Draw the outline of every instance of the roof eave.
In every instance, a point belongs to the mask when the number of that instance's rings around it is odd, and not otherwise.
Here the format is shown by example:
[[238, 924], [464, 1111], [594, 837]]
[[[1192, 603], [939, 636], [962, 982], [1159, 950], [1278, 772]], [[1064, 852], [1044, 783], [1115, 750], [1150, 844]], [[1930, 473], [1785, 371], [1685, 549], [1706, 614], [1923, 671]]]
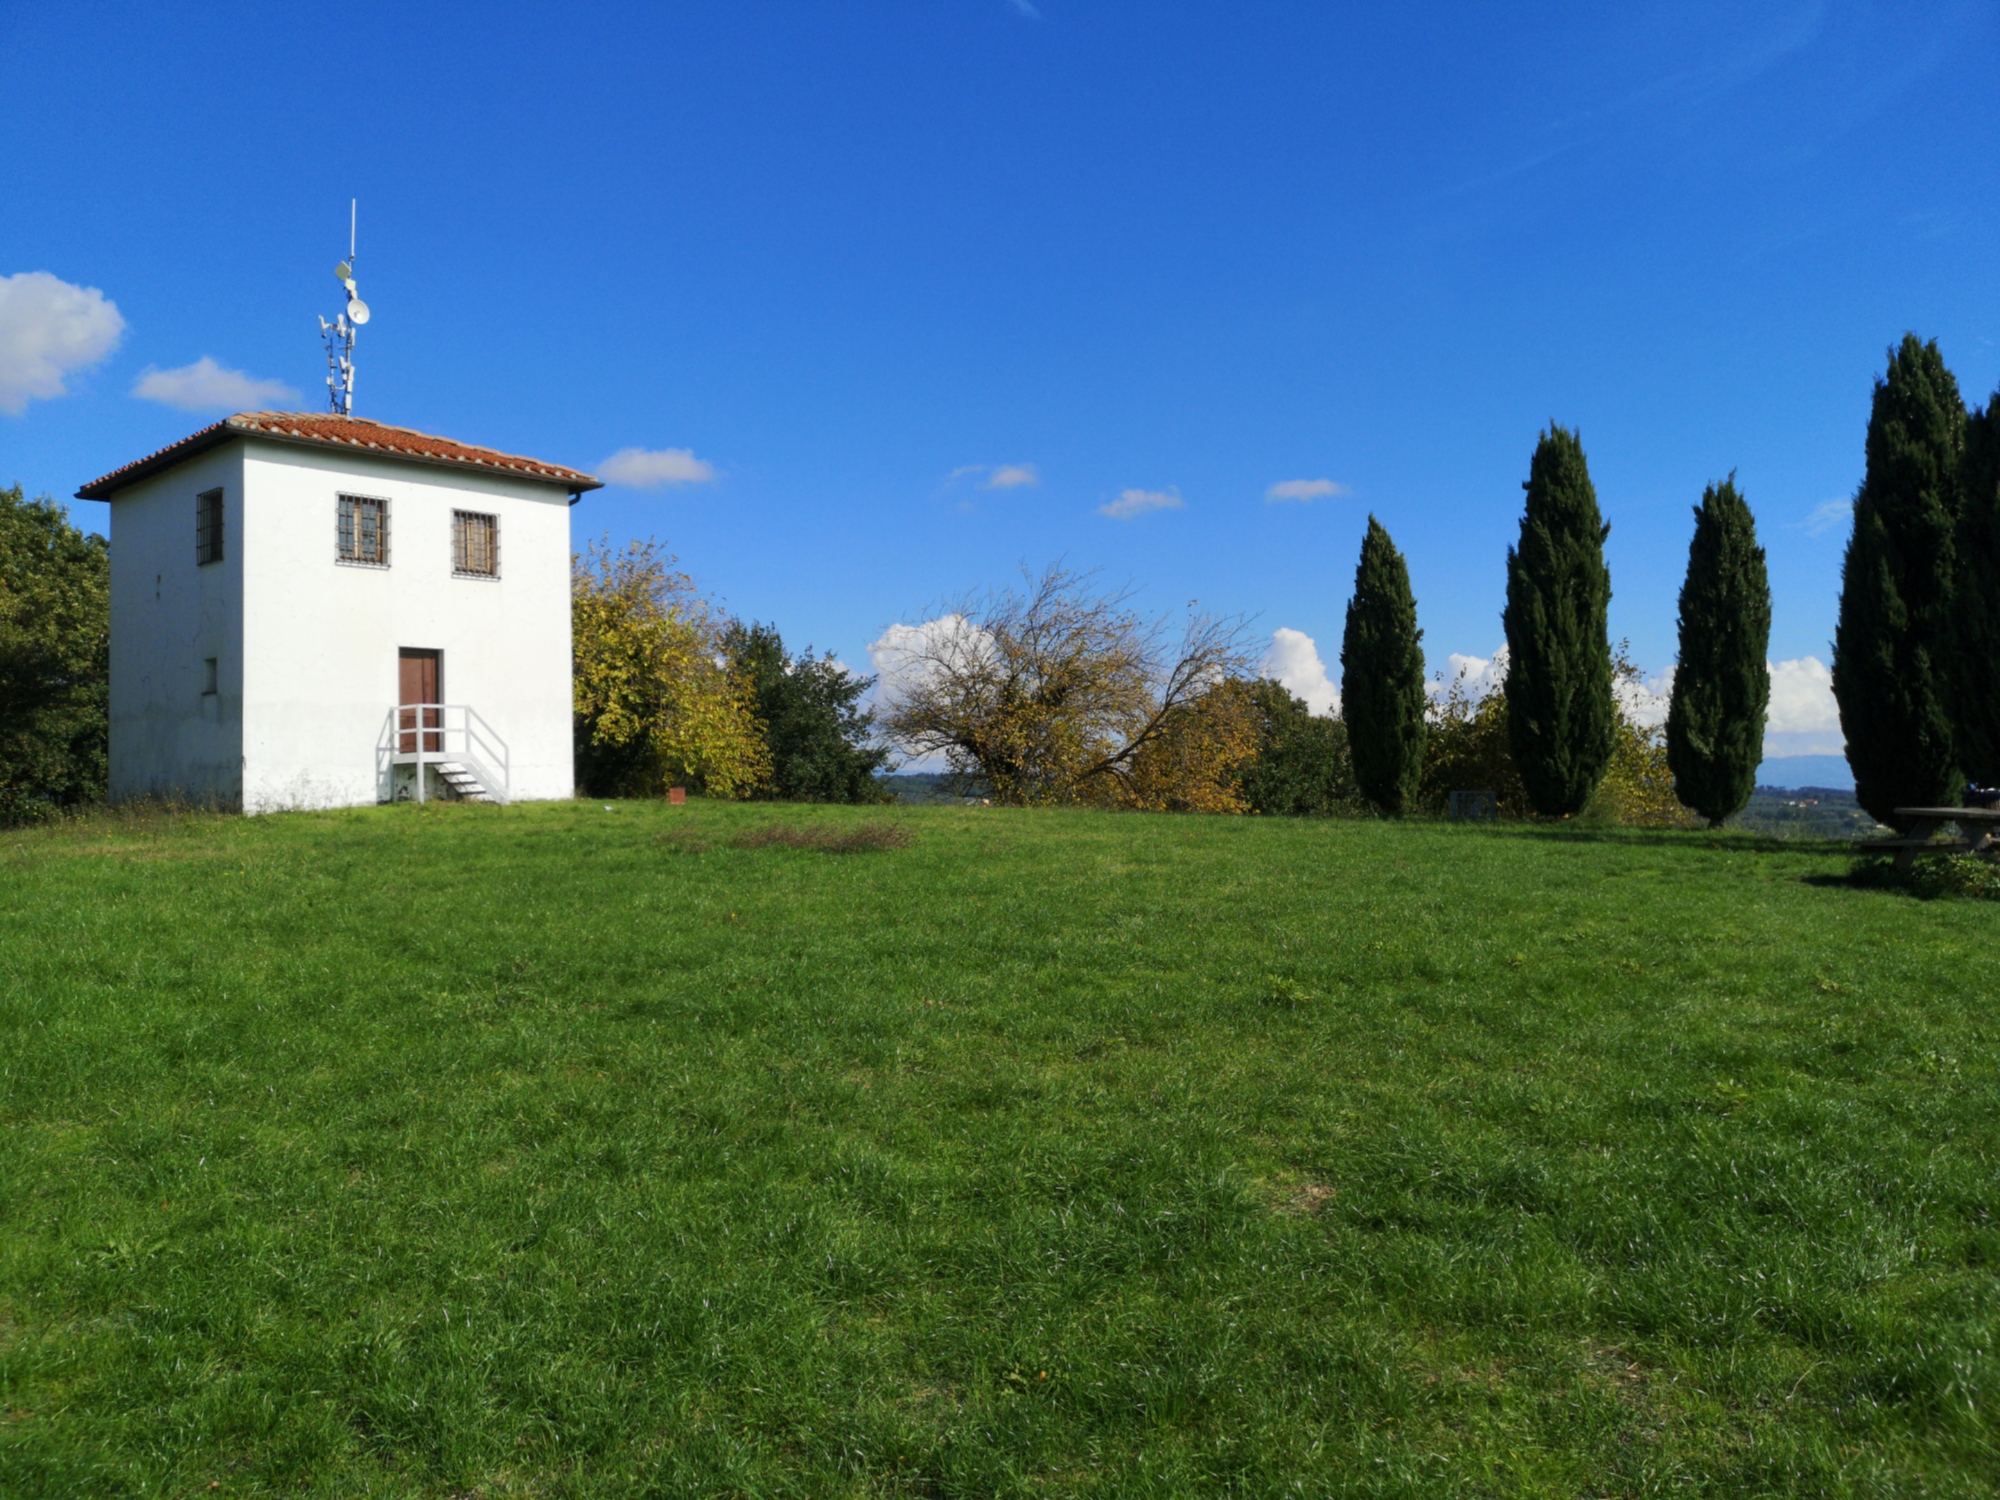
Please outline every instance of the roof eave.
[[116, 492], [153, 476], [223, 444], [246, 436], [241, 430], [233, 427], [231, 421], [225, 420], [197, 432], [164, 450], [128, 468], [115, 471], [81, 487], [75, 494], [78, 499], [109, 501]]
[[392, 461], [427, 465], [464, 472], [487, 473], [558, 488], [574, 497], [603, 487], [603, 482], [578, 470], [559, 474], [408, 452], [357, 443], [336, 442], [240, 423], [234, 415], [182, 440], [148, 459], [83, 486], [76, 493], [76, 498], [109, 502], [115, 494], [230, 441], [259, 440], [301, 448], [338, 453], [351, 452]]
[[567, 474], [543, 473], [501, 465], [406, 452], [377, 445], [332, 441], [262, 428], [236, 428], [233, 435], [249, 440], [260, 440], [324, 452], [349, 453], [391, 461], [439, 467], [461, 472], [487, 473], [549, 486], [576, 493], [604, 487], [602, 481], [575, 471]]

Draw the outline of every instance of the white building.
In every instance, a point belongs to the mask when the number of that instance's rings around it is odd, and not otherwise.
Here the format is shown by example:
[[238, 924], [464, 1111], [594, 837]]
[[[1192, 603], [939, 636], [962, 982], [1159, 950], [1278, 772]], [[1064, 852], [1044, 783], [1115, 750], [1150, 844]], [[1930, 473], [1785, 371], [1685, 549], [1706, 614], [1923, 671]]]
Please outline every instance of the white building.
[[175, 796], [257, 811], [365, 804], [417, 796], [461, 795], [502, 800], [565, 798], [573, 795], [569, 506], [600, 482], [586, 473], [360, 419], [325, 414], [240, 413], [82, 487], [78, 497], [111, 502], [110, 795]]

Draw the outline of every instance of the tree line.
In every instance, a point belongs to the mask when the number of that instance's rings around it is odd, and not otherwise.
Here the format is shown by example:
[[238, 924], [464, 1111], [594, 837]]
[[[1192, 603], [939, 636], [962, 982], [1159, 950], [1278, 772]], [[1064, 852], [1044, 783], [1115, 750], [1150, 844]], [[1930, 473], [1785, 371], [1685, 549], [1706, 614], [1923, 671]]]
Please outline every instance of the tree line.
[[[1906, 334], [1875, 384], [1833, 644], [1833, 687], [1860, 804], [1881, 823], [1901, 824], [1898, 807], [1956, 805], [1969, 787], [2000, 788], [2000, 391], [1981, 409], [1969, 409], [1935, 343]], [[1502, 693], [1483, 705], [1447, 704], [1443, 721], [1474, 743], [1505, 723], [1507, 746], [1524, 801], [1545, 817], [1580, 812], [1622, 758], [1615, 679], [1633, 674], [1608, 643], [1610, 585], [1602, 522], [1578, 434], [1551, 425], [1533, 455], [1518, 543], [1508, 552], [1505, 630], [1509, 659]], [[1747, 804], [1761, 757], [1769, 690], [1770, 589], [1752, 515], [1732, 476], [1707, 488], [1698, 507], [1679, 604], [1679, 651], [1662, 746], [1677, 802], [1715, 827]], [[1424, 701], [1415, 607], [1402, 558], [1371, 516], [1343, 641], [1343, 693], [1356, 772], [1367, 798], [1387, 812], [1411, 806], [1422, 776], [1424, 739], [1441, 715]]]
[[[1010, 587], [951, 601], [893, 650], [894, 679], [879, 715], [865, 706], [875, 682], [822, 655], [790, 653], [775, 626], [731, 619], [654, 542], [587, 546], [573, 569], [574, 716], [578, 786], [589, 795], [656, 795], [679, 785], [714, 796], [879, 801], [892, 750], [943, 761], [972, 792], [1007, 803], [1282, 814], [1439, 811], [1452, 789], [1493, 790], [1504, 813], [1562, 818], [1596, 807], [1625, 822], [1724, 821], [1747, 803], [1761, 757], [1769, 690], [1770, 588], [1753, 516], [1732, 475], [1707, 486], [1697, 506], [1678, 612], [1679, 655], [1663, 730], [1637, 724], [1627, 706], [1640, 675], [1609, 637], [1607, 536], [1579, 433], [1551, 423], [1531, 456], [1518, 535], [1506, 558], [1506, 669], [1498, 691], [1475, 696], [1461, 681], [1430, 691], [1408, 565], [1379, 519], [1369, 516], [1341, 635], [1341, 713], [1327, 718], [1254, 669], [1243, 619], [1189, 610], [1178, 620], [1142, 614], [1129, 594], [1059, 564]], [[1906, 334], [1875, 383], [1833, 645], [1833, 688], [1862, 807], [1891, 824], [1898, 806], [1956, 804], [1967, 785], [2000, 786], [2000, 395], [1970, 411], [1936, 345]], [[108, 762], [108, 546], [17, 486], [0, 492], [0, 822], [32, 821], [102, 799]]]

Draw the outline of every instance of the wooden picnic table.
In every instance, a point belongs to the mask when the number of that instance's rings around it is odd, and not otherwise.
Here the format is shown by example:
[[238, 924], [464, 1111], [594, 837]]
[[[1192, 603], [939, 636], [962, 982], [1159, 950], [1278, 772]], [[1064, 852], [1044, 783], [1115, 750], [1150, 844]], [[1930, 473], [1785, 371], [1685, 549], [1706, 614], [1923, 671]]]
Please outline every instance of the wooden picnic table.
[[[2000, 852], [2000, 808], [1948, 807], [1903, 807], [1895, 809], [1895, 819], [1908, 824], [1908, 832], [1898, 837], [1875, 841], [1866, 847], [1896, 850], [1895, 865], [1899, 870], [1908, 868], [1920, 852], [1980, 854], [1989, 857]], [[1958, 825], [1960, 837], [1936, 842], [1935, 835], [1948, 824]]]

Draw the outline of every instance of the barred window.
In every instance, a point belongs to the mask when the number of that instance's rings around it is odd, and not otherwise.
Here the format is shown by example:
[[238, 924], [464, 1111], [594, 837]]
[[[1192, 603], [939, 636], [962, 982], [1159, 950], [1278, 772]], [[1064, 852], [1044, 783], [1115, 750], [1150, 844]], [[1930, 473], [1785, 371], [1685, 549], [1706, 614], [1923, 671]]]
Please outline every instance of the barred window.
[[389, 563], [389, 527], [387, 500], [341, 495], [338, 506], [338, 556], [340, 561], [381, 566]]
[[197, 495], [196, 526], [197, 565], [204, 565], [222, 560], [224, 553], [223, 508], [223, 490], [215, 489]]
[[498, 539], [497, 516], [461, 511], [453, 511], [453, 570], [455, 574], [477, 576], [498, 576]]

